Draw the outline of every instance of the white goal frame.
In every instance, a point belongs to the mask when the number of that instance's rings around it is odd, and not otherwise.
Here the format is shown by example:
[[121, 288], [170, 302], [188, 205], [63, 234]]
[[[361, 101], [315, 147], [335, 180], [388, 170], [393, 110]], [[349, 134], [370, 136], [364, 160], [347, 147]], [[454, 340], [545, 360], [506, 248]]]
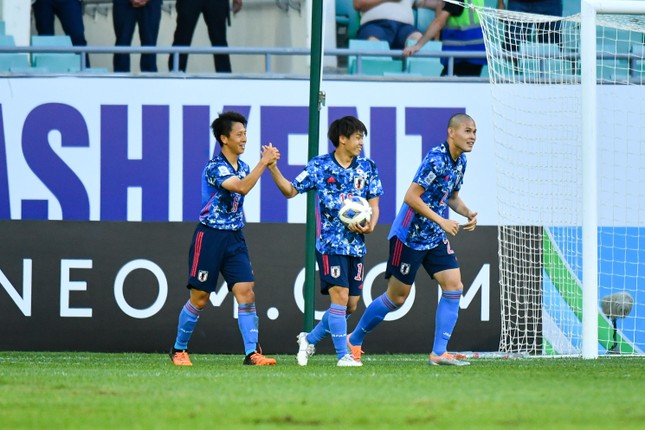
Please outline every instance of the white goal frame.
[[582, 180], [583, 191], [582, 206], [583, 211], [582, 222], [582, 270], [583, 274], [582, 317], [582, 357], [586, 359], [594, 359], [598, 357], [598, 241], [597, 237], [598, 225], [598, 193], [597, 158], [598, 146], [597, 123], [597, 106], [596, 19], [597, 13], [610, 14], [645, 14], [645, 2], [638, 1], [581, 0], [581, 54], [582, 118], [582, 141], [585, 142], [583, 153]]

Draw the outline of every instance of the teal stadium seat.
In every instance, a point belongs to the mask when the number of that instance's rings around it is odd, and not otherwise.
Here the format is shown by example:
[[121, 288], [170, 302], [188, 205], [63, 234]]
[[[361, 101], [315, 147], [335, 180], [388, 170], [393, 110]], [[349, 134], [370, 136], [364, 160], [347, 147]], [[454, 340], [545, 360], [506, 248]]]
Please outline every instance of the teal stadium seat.
[[[32, 66], [38, 68], [45, 68], [49, 71], [55, 73], [78, 72], [81, 70], [81, 55], [72, 53], [32, 53]], [[31, 38], [31, 45], [34, 47], [72, 47], [71, 37], [64, 35], [42, 36], [34, 35]]]
[[[415, 75], [440, 77], [443, 67], [443, 66], [439, 57], [430, 58], [426, 57], [411, 56], [405, 59], [405, 69], [407, 73]], [[432, 51], [437, 52], [442, 50], [442, 43], [439, 41], [428, 41], [418, 52], [428, 52]], [[414, 44], [416, 42], [410, 41], [408, 45]]]
[[335, 8], [337, 32], [342, 29], [342, 34], [345, 38], [345, 40], [355, 39], [360, 25], [360, 14], [353, 6], [353, 0], [335, 0]]
[[573, 69], [571, 61], [562, 59], [560, 47], [556, 44], [525, 42], [520, 44], [519, 50], [520, 58], [520, 70], [524, 70], [524, 77], [528, 79], [537, 79], [549, 77], [550, 81], [569, 78], [573, 75]]
[[[361, 70], [360, 74], [365, 75], [369, 75], [384, 76], [385, 74], [400, 73], [403, 71], [403, 64], [401, 60], [395, 60], [387, 56], [361, 56]], [[376, 41], [368, 40], [350, 39], [349, 44], [349, 49], [368, 51], [390, 51], [389, 44], [385, 41]], [[350, 56], [348, 60], [348, 72], [351, 74], [358, 74], [357, 56]]]
[[415, 27], [422, 33], [426, 33], [425, 32], [430, 25], [430, 23], [435, 19], [435, 11], [431, 9], [425, 8], [418, 8], [416, 11]]
[[625, 58], [617, 58], [616, 54], [630, 54], [633, 44], [639, 44], [640, 40], [632, 40], [632, 34], [628, 31], [605, 27], [598, 27], [596, 45], [597, 53], [602, 54], [603, 58], [598, 60], [597, 75], [598, 79], [605, 79], [611, 81], [627, 81], [630, 75], [629, 66], [629, 61]]
[[[12, 72], [17, 70], [17, 69], [29, 67], [29, 59], [27, 54], [15, 53], [0, 53], [0, 72]], [[15, 41], [13, 35], [6, 35], [2, 34], [0, 37], [0, 46], [15, 46]]]
[[636, 83], [642, 84], [645, 83], [645, 44], [633, 44], [631, 50], [632, 58], [630, 70], [630, 74], [633, 81]]

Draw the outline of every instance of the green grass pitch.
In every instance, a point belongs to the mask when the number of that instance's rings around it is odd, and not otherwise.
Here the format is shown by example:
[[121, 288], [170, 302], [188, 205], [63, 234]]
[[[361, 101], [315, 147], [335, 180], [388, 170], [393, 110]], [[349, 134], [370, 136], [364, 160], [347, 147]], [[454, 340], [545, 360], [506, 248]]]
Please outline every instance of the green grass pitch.
[[645, 420], [645, 360], [641, 357], [601, 357], [596, 360], [568, 359], [473, 359], [471, 366], [459, 367], [428, 366], [424, 355], [365, 355], [363, 368], [336, 368], [334, 355], [312, 356], [308, 367], [298, 367], [292, 355], [277, 355], [278, 365], [273, 367], [241, 366], [243, 356], [192, 354], [193, 368], [174, 367], [166, 354], [137, 354], [0, 352], [0, 429], [391, 429], [538, 429], [599, 428], [641, 429]]

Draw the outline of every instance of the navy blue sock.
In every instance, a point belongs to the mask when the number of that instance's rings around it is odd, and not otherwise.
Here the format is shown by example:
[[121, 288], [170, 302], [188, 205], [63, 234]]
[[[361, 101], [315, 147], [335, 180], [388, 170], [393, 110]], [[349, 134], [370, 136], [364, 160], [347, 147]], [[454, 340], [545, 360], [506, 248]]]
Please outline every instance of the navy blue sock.
[[346, 333], [347, 329], [346, 312], [346, 306], [331, 304], [328, 312], [329, 314], [328, 318], [329, 328], [334, 346], [339, 359], [347, 354]]
[[441, 355], [447, 351], [447, 344], [458, 319], [459, 305], [460, 298], [462, 294], [461, 290], [458, 291], [442, 291], [442, 296], [439, 302], [436, 315], [434, 343], [432, 352], [437, 355]]
[[362, 344], [367, 333], [371, 332], [384, 318], [388, 313], [396, 310], [399, 308], [388, 298], [386, 293], [385, 293], [378, 297], [369, 305], [350, 336], [349, 341], [352, 345], [357, 346]]
[[180, 312], [178, 323], [177, 335], [174, 346], [175, 350], [186, 350], [189, 341], [202, 310], [195, 307], [188, 300]]
[[247, 304], [238, 304], [238, 325], [243, 339], [246, 356], [256, 351], [258, 341], [258, 337], [259, 329], [258, 331], [259, 318], [257, 317], [255, 304], [255, 302]]

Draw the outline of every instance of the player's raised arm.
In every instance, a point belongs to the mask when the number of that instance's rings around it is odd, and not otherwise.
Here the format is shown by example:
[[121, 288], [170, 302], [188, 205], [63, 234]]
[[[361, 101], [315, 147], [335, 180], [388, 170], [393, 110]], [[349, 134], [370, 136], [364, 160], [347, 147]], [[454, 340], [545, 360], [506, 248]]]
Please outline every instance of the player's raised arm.
[[[277, 165], [277, 161], [267, 166], [268, 167], [272, 177], [278, 188], [285, 197], [289, 199], [297, 195], [298, 193], [289, 180], [285, 178], [279, 169]], [[272, 147], [272, 143], [268, 144]]]
[[233, 176], [223, 182], [222, 186], [226, 189], [246, 196], [255, 185], [268, 165], [275, 165], [280, 156], [279, 150], [271, 145], [268, 146], [263, 146], [261, 159], [251, 172], [243, 179]]

